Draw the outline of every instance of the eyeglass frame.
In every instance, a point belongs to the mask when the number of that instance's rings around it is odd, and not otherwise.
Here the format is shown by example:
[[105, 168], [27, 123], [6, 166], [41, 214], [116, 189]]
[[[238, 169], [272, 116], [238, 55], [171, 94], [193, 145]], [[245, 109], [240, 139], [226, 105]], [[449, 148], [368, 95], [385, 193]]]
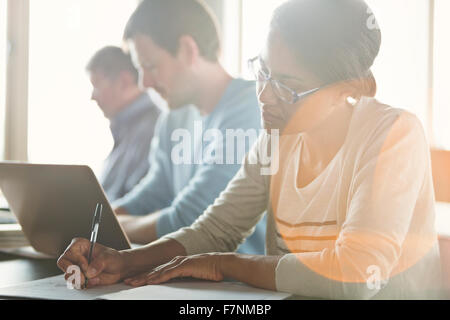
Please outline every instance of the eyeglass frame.
[[[262, 75], [264, 76], [264, 83], [269, 82], [273, 90], [275, 84], [287, 90], [291, 93], [292, 97], [292, 101], [288, 101], [283, 97], [278, 94], [276, 89], [274, 91], [277, 97], [283, 101], [290, 104], [295, 104], [303, 98], [320, 90], [324, 87], [320, 87], [303, 92], [302, 93], [298, 93], [294, 90], [285, 85], [278, 80], [272, 78], [271, 76], [260, 70]], [[259, 71], [255, 73], [254, 62], [257, 60], [261, 60], [260, 55], [248, 60], [248, 67], [252, 72], [258, 82], [260, 81], [258, 75]]]

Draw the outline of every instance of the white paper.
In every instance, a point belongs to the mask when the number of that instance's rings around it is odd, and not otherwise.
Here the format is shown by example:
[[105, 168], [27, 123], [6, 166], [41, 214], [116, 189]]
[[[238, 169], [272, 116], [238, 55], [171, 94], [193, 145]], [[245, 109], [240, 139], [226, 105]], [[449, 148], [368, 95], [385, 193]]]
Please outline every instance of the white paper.
[[63, 275], [24, 283], [19, 285], [0, 288], [0, 297], [59, 300], [91, 300], [95, 299], [118, 300], [277, 300], [284, 299], [290, 296], [289, 294], [269, 291], [251, 287], [244, 284], [232, 282], [225, 282], [189, 281], [177, 281], [172, 283], [133, 288], [122, 283], [118, 284], [91, 289], [82, 290], [68, 289]]
[[63, 275], [52, 277], [43, 279], [24, 283], [19, 285], [11, 286], [0, 288], [0, 296], [5, 297], [36, 299], [59, 300], [92, 300], [102, 295], [117, 292], [121, 290], [126, 290], [132, 288], [124, 284], [119, 284], [91, 289], [81, 290], [69, 289]]
[[102, 296], [100, 299], [113, 300], [280, 300], [288, 298], [290, 294], [265, 290], [248, 286], [242, 283], [230, 282], [217, 282], [195, 281], [179, 281], [179, 282], [156, 285], [150, 285], [129, 290]]

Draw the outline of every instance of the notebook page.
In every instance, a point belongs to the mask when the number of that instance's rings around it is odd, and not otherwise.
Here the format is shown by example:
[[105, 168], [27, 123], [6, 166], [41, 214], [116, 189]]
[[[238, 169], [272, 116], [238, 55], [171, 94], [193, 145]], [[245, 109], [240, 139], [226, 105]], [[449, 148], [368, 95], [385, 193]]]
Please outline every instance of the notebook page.
[[96, 288], [83, 290], [68, 289], [66, 282], [63, 275], [43, 279], [24, 283], [17, 285], [0, 288], [0, 296], [7, 297], [33, 299], [62, 300], [91, 300], [103, 295], [104, 295], [132, 288], [124, 284], [118, 284]]
[[177, 282], [155, 285], [150, 285], [107, 295], [99, 297], [99, 299], [112, 300], [203, 300], [280, 300], [285, 299], [291, 296], [290, 294], [270, 291], [252, 287], [246, 285], [241, 283], [231, 282], [185, 281], [177, 281]]

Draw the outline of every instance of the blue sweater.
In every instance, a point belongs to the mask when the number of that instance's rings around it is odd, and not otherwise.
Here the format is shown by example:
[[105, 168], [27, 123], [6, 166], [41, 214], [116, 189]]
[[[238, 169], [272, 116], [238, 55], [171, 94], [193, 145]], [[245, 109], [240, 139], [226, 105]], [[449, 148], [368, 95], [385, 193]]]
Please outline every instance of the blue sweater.
[[[261, 127], [261, 120], [253, 82], [236, 79], [231, 82], [220, 101], [211, 114], [203, 117], [192, 105], [161, 115], [152, 144], [151, 159], [151, 169], [145, 178], [128, 195], [112, 204], [116, 207], [122, 207], [133, 215], [144, 215], [158, 211], [162, 211], [157, 223], [157, 235], [160, 237], [192, 224], [221, 193], [240, 168], [243, 158], [255, 141]], [[266, 222], [265, 218], [256, 225], [254, 233], [239, 247], [238, 252], [249, 254], [264, 254], [264, 250]], [[255, 133], [251, 138], [241, 139], [231, 139], [230, 129], [245, 131], [249, 130]]]

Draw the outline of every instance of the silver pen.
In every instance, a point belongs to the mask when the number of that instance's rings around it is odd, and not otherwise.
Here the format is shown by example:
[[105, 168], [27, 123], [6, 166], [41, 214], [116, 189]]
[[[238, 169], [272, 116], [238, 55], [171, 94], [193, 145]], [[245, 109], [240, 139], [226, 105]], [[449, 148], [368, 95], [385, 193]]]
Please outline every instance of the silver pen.
[[[88, 257], [88, 267], [91, 262], [93, 252], [95, 244], [97, 240], [97, 237], [102, 214], [102, 209], [103, 207], [101, 203], [97, 203], [92, 223], [90, 241], [90, 247]], [[85, 289], [87, 286], [88, 280], [86, 276], [85, 279]]]

